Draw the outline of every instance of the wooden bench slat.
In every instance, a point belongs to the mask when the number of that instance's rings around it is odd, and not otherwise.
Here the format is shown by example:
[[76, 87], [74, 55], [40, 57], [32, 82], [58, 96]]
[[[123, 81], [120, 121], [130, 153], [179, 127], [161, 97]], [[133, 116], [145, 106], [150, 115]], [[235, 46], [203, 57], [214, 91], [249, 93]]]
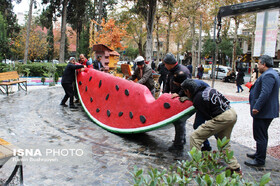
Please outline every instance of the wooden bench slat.
[[9, 71], [11, 72], [6, 72], [0, 73], [0, 81], [12, 79], [18, 79], [19, 77], [18, 73], [16, 72], [18, 71]]

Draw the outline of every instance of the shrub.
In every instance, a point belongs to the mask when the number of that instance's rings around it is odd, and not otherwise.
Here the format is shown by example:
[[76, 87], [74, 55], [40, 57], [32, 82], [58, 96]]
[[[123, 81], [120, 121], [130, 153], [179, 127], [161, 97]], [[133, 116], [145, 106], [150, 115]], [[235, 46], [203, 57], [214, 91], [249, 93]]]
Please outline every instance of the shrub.
[[43, 84], [44, 85], [46, 78], [43, 76], [41, 79], [41, 81]]
[[144, 174], [144, 170], [134, 167], [134, 170], [131, 174], [133, 178], [131, 182], [132, 184], [137, 186], [140, 185], [185, 185], [189, 184], [198, 185], [260, 185], [264, 185], [270, 181], [270, 173], [265, 174], [261, 179], [259, 184], [254, 180], [253, 182], [243, 179], [241, 175], [235, 172], [232, 174], [230, 170], [226, 170], [226, 168], [223, 162], [228, 162], [233, 156], [233, 151], [229, 152], [224, 148], [228, 145], [228, 141], [225, 137], [223, 140], [218, 139], [218, 143], [217, 143], [219, 151], [207, 152], [209, 151], [203, 152], [199, 151], [194, 147], [189, 153], [190, 158], [191, 156], [191, 161], [180, 161], [176, 164], [171, 166], [168, 170], [165, 169], [161, 171], [155, 168], [151, 168], [148, 171], [148, 175]]

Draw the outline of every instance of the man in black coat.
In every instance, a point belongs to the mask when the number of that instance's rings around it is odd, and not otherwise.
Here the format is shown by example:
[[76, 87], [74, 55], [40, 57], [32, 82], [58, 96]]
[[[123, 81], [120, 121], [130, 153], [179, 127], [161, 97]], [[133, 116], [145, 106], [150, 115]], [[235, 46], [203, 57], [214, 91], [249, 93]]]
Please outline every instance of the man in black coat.
[[[163, 60], [163, 62], [166, 68], [169, 72], [167, 76], [167, 79], [165, 84], [163, 93], [176, 93], [180, 96], [185, 94], [184, 93], [181, 89], [181, 87], [175, 84], [174, 81], [174, 75], [176, 71], [182, 71], [186, 73], [188, 78], [192, 78], [191, 77], [189, 70], [185, 66], [178, 64], [173, 54], [169, 53], [167, 53]], [[184, 147], [185, 142], [186, 144], [185, 134], [186, 136], [186, 131], [185, 126], [187, 118], [185, 117], [184, 117], [174, 122], [173, 123], [173, 124], [175, 128], [175, 138], [172, 145], [168, 150], [170, 151], [177, 150], [182, 150]]]
[[93, 61], [93, 68], [97, 70], [102, 71], [104, 70], [104, 66], [102, 65], [101, 60], [102, 56], [100, 55], [98, 55], [96, 59], [96, 60]]
[[82, 69], [87, 66], [82, 65], [75, 65], [75, 58], [73, 57], [71, 57], [68, 64], [65, 69], [63, 73], [62, 79], [61, 83], [63, 88], [65, 92], [65, 95], [60, 104], [61, 105], [66, 107], [67, 105], [65, 104], [69, 97], [70, 97], [70, 108], [77, 108], [74, 104], [74, 90], [73, 83], [75, 80], [75, 73], [76, 69]]

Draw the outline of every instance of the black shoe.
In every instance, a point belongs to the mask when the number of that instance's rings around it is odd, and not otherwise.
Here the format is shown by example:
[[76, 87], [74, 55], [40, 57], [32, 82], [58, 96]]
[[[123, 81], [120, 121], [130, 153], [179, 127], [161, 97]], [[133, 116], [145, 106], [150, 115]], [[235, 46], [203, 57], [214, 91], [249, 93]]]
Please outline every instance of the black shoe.
[[168, 151], [172, 152], [173, 151], [179, 151], [184, 149], [184, 145], [183, 144], [179, 145], [175, 144], [177, 145], [174, 144], [168, 148]]
[[201, 151], [211, 151], [212, 150], [211, 146], [203, 146], [201, 149]]
[[255, 159], [256, 155], [255, 153], [253, 154], [251, 154], [247, 153], [246, 156], [252, 159]]
[[64, 107], [66, 107], [69, 106], [64, 103], [59, 104]]
[[266, 164], [263, 163], [260, 163], [255, 160], [257, 159], [252, 159], [254, 160], [248, 160], [244, 162], [245, 165], [250, 166], [258, 167], [262, 167]]
[[73, 102], [75, 103], [80, 103], [79, 99], [78, 99]]
[[79, 108], [78, 107], [74, 105], [70, 105], [70, 108], [75, 109]]

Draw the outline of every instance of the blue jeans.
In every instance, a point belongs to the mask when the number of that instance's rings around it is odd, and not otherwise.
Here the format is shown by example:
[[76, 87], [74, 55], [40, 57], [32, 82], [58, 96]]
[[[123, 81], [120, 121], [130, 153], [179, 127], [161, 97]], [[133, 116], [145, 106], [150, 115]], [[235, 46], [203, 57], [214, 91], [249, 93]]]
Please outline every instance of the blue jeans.
[[[197, 129], [201, 124], [205, 123], [205, 120], [203, 114], [199, 111], [196, 112], [195, 120], [193, 126], [194, 129]], [[207, 138], [203, 143], [204, 147], [210, 147], [210, 143]]]
[[237, 92], [241, 92], [239, 90], [240, 88], [242, 92], [243, 91], [243, 87], [242, 89], [241, 85], [237, 85]]

